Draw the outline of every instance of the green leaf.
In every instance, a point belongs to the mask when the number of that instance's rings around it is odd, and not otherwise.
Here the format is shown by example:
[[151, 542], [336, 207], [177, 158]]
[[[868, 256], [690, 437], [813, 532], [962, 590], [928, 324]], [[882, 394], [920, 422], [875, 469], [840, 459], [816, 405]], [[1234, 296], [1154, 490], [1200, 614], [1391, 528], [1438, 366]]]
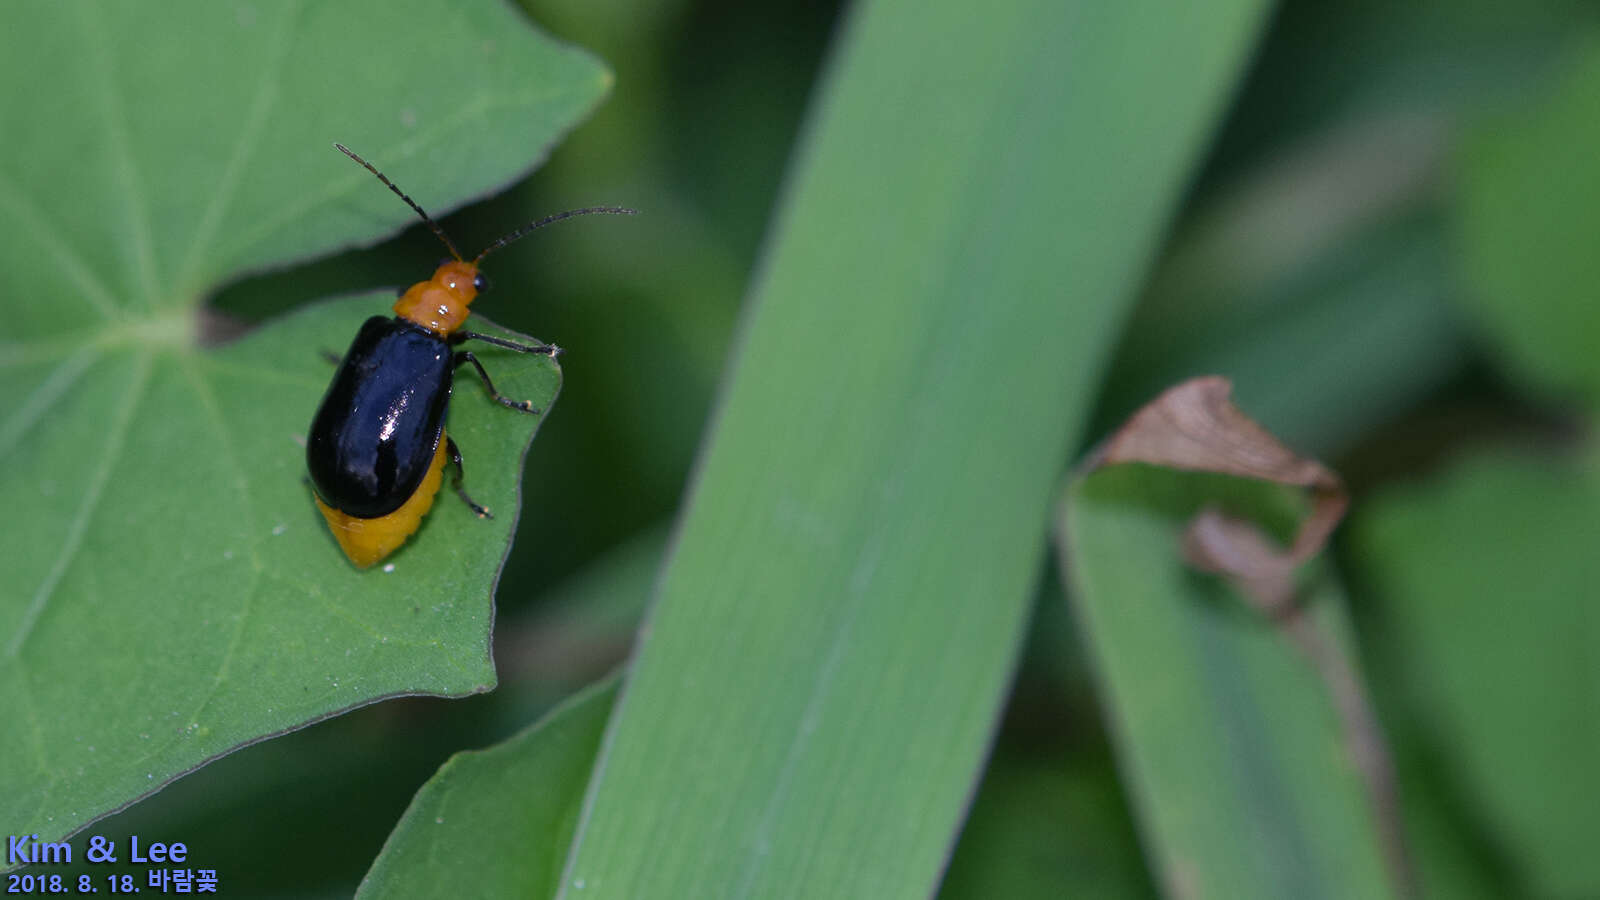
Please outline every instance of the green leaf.
[[[393, 557], [394, 571], [354, 572], [330, 539], [302, 481], [304, 431], [332, 372], [318, 352], [342, 350], [365, 316], [387, 312], [392, 293], [315, 307], [217, 352], [200, 348], [198, 308], [205, 292], [240, 272], [375, 238], [413, 215], [367, 173], [330, 148], [336, 137], [372, 156], [417, 198], [444, 207], [512, 178], [604, 93], [609, 76], [591, 58], [539, 35], [501, 3], [288, 3], [243, 7], [194, 1], [164, 5], [162, 17], [123, 3], [27, 3], [0, 41], [0, 76], [33, 87], [0, 95], [0, 263], [27, 291], [12, 293], [0, 355], [0, 502], [16, 524], [0, 578], [0, 718], [11, 723], [0, 743], [0, 822], [48, 840], [71, 832], [234, 747], [388, 695], [422, 692], [461, 695], [494, 683], [487, 652], [491, 590], [517, 515], [518, 461], [540, 420], [494, 406], [471, 381], [460, 384], [448, 427], [465, 454], [468, 485], [499, 517], [478, 522], [445, 490], [412, 546]], [[482, 354], [503, 392], [549, 407], [560, 371], [548, 360], [492, 350]], [[410, 44], [426, 21], [427, 52], [452, 64], [420, 64]], [[427, 262], [395, 280], [424, 276]]]
[[[303, 434], [332, 370], [317, 350], [345, 338], [392, 297], [384, 294], [311, 307], [215, 354], [126, 346], [89, 351], [81, 373], [11, 453], [0, 501], [39, 524], [12, 539], [24, 593], [8, 592], [0, 708], [15, 727], [0, 736], [1, 777], [0, 818], [29, 833], [64, 834], [239, 745], [378, 698], [403, 693], [464, 694], [488, 689], [495, 681], [488, 649], [492, 586], [516, 519], [520, 456], [541, 418], [505, 410], [469, 380], [459, 384], [447, 428], [461, 447], [474, 497], [500, 514], [480, 521], [446, 489], [410, 544], [379, 568], [355, 570], [334, 543], [304, 484]], [[559, 386], [559, 369], [547, 358], [494, 349], [481, 354], [501, 390], [547, 408]]]
[[[495, 662], [500, 683], [493, 692], [460, 701], [412, 699], [376, 704], [227, 755], [122, 812], [101, 820], [73, 840], [78, 853], [72, 866], [29, 865], [22, 873], [62, 875], [74, 883], [80, 875], [130, 874], [143, 880], [147, 866], [129, 863], [125, 854], [116, 866], [84, 861], [81, 850], [90, 835], [103, 835], [125, 847], [130, 835], [185, 836], [191, 859], [220, 872], [226, 894], [299, 897], [314, 893], [350, 898], [418, 790], [450, 756], [466, 747], [487, 746], [509, 738], [571, 696], [615, 670], [625, 656], [638, 620], [622, 607], [641, 608], [650, 588], [644, 561], [660, 557], [663, 534], [653, 533], [593, 563], [588, 571], [558, 584], [547, 594], [556, 610], [542, 604], [536, 614], [506, 610], [507, 579], [503, 574], [494, 626]], [[610, 600], [611, 610], [596, 610], [600, 604], [577, 605], [587, 600]], [[580, 669], [599, 672], [585, 682], [574, 683]], [[589, 770], [586, 764], [573, 791], [580, 795]], [[610, 598], [599, 595], [608, 582], [619, 591]], [[559, 673], [548, 667], [564, 659], [569, 668]], [[573, 663], [586, 644], [591, 648], [579, 666]]]
[[1090, 407], [1098, 364], [1257, 27], [1264, 5], [1247, 1], [1177, 10], [1035, 0], [998, 9], [951, 1], [883, 0], [856, 7], [802, 148], [691, 499], [595, 772], [560, 896], [929, 896], [937, 883], [1006, 689], [1042, 554], [1051, 488]]
[[241, 7], [192, 0], [164, 5], [160, 18], [137, 6], [84, 0], [66, 5], [30, 0], [12, 13], [28, 27], [7, 30], [0, 69], [9, 84], [35, 83], [35, 73], [49, 71], [39, 90], [11, 91], [1, 98], [0, 201], [10, 239], [0, 243], [0, 262], [31, 290], [7, 338], [108, 332], [112, 322], [143, 321], [163, 311], [194, 308], [204, 292], [237, 273], [291, 261], [378, 236], [416, 219], [407, 208], [329, 145], [338, 139], [374, 161], [425, 206], [485, 193], [531, 167], [530, 154], [548, 145], [592, 106], [608, 86], [609, 75], [592, 58], [534, 32], [513, 10], [497, 2], [446, 3], [441, 0], [297, 2]]
[[[1222, 476], [1184, 473], [1142, 465], [1108, 466], [1072, 484], [1062, 509], [1061, 551], [1074, 602], [1096, 664], [1104, 702], [1156, 876], [1168, 895], [1203, 899], [1392, 897], [1362, 781], [1352, 763], [1325, 685], [1300, 649], [1236, 598], [1220, 581], [1189, 570], [1179, 551], [1183, 527], [1204, 503], [1223, 503], [1235, 515], [1276, 523], [1283, 532], [1297, 509], [1284, 488]], [[1349, 656], [1348, 626], [1340, 590], [1323, 575], [1303, 598], [1313, 622]]]
[[1600, 230], [1600, 169], [1594, 165], [1594, 149], [1600, 142], [1600, 43], [1591, 38], [1551, 94], [1533, 107], [1482, 125], [1463, 151], [1460, 223], [1467, 288], [1464, 297], [1490, 342], [1512, 373], [1539, 391], [1574, 394], [1594, 411], [1600, 405], [1600, 306], [1595, 289], [1600, 282], [1600, 255], [1594, 253], [1593, 238]]
[[465, 894], [488, 897], [536, 897], [554, 894], [566, 848], [576, 822], [584, 790], [616, 692], [617, 680], [612, 678], [581, 693], [520, 734], [486, 750], [456, 754], [419, 791], [361, 885], [357, 897], [438, 897]]
[[1551, 460], [1480, 455], [1424, 486], [1395, 491], [1375, 503], [1358, 521], [1357, 542], [1375, 590], [1407, 704], [1404, 711], [1450, 755], [1452, 776], [1493, 831], [1495, 844], [1509, 856], [1528, 896], [1578, 897], [1600, 895], [1600, 861], [1592, 851], [1592, 839], [1600, 824], [1593, 800], [1600, 792], [1593, 761], [1600, 746], [1600, 682], [1595, 677], [1596, 585], [1600, 585], [1600, 485], [1592, 471]]

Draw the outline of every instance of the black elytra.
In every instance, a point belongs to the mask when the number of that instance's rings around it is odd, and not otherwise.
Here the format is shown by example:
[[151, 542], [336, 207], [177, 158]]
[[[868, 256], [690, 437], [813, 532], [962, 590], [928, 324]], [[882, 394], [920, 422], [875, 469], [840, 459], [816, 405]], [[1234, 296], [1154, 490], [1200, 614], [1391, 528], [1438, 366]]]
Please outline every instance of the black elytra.
[[350, 346], [317, 411], [308, 434], [306, 458], [312, 484], [325, 504], [359, 518], [376, 518], [397, 510], [416, 491], [434, 460], [443, 429], [453, 382], [454, 357], [448, 341], [440, 336], [400, 317], [373, 316], [365, 321]]

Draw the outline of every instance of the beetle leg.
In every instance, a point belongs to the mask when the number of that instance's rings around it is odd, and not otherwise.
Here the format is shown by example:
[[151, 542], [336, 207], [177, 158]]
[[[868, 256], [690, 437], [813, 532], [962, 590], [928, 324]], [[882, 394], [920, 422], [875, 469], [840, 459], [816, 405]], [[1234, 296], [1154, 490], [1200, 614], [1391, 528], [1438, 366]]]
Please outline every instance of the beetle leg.
[[456, 331], [452, 337], [452, 342], [458, 342], [468, 340], [476, 340], [525, 353], [547, 355], [553, 358], [562, 354], [562, 349], [554, 345], [540, 343], [534, 344], [523, 344], [497, 337], [469, 331]]
[[464, 363], [470, 363], [477, 371], [487, 391], [495, 401], [509, 408], [538, 415], [539, 410], [534, 407], [530, 401], [518, 401], [505, 397], [496, 390], [487, 372], [477, 358], [469, 351], [460, 351], [455, 354], [454, 358], [457, 368]]
[[338, 366], [342, 361], [342, 357], [338, 354], [325, 348], [320, 350], [320, 354], [325, 361], [332, 365]]
[[450, 464], [454, 466], [453, 488], [463, 502], [480, 518], [493, 518], [492, 514], [489, 509], [473, 501], [463, 488], [464, 469], [460, 452], [453, 439], [446, 435], [446, 447], [450, 460]]

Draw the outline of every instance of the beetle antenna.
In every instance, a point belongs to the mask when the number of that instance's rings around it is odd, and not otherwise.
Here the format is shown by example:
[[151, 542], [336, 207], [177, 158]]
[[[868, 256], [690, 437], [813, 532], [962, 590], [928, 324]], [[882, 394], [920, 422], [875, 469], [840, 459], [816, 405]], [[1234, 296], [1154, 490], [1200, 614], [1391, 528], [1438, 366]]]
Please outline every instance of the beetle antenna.
[[411, 207], [424, 221], [433, 232], [446, 246], [455, 260], [463, 261], [461, 254], [443, 230], [421, 207], [369, 162], [342, 144], [335, 142], [334, 147], [364, 167]]
[[504, 247], [537, 229], [563, 220], [582, 215], [597, 214], [636, 215], [637, 211], [633, 209], [620, 207], [587, 207], [557, 213], [534, 221], [493, 242], [474, 259], [472, 264], [476, 265], [489, 254]]

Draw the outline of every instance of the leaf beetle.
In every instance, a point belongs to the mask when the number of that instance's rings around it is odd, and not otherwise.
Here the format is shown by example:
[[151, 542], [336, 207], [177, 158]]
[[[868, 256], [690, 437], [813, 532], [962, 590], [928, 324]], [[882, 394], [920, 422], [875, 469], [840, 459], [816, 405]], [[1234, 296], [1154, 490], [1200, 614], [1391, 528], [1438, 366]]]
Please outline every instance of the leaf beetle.
[[393, 306], [394, 317], [374, 316], [364, 322], [343, 358], [309, 428], [305, 456], [314, 500], [341, 548], [356, 567], [367, 568], [396, 551], [418, 528], [441, 485], [445, 466], [452, 466], [454, 491], [480, 518], [492, 515], [464, 491], [461, 453], [444, 428], [455, 368], [471, 364], [492, 399], [509, 409], [538, 414], [530, 402], [509, 399], [496, 390], [487, 371], [470, 351], [455, 349], [469, 339], [532, 354], [559, 355], [560, 349], [550, 344], [525, 344], [461, 329], [469, 315], [468, 306], [488, 285], [478, 266], [486, 256], [538, 228], [582, 214], [634, 214], [633, 210], [617, 207], [594, 207], [571, 210], [536, 220], [491, 243], [470, 262], [465, 260], [443, 230], [422, 208], [366, 160], [337, 142], [337, 149], [367, 169], [417, 213], [451, 253], [428, 280], [413, 284]]

